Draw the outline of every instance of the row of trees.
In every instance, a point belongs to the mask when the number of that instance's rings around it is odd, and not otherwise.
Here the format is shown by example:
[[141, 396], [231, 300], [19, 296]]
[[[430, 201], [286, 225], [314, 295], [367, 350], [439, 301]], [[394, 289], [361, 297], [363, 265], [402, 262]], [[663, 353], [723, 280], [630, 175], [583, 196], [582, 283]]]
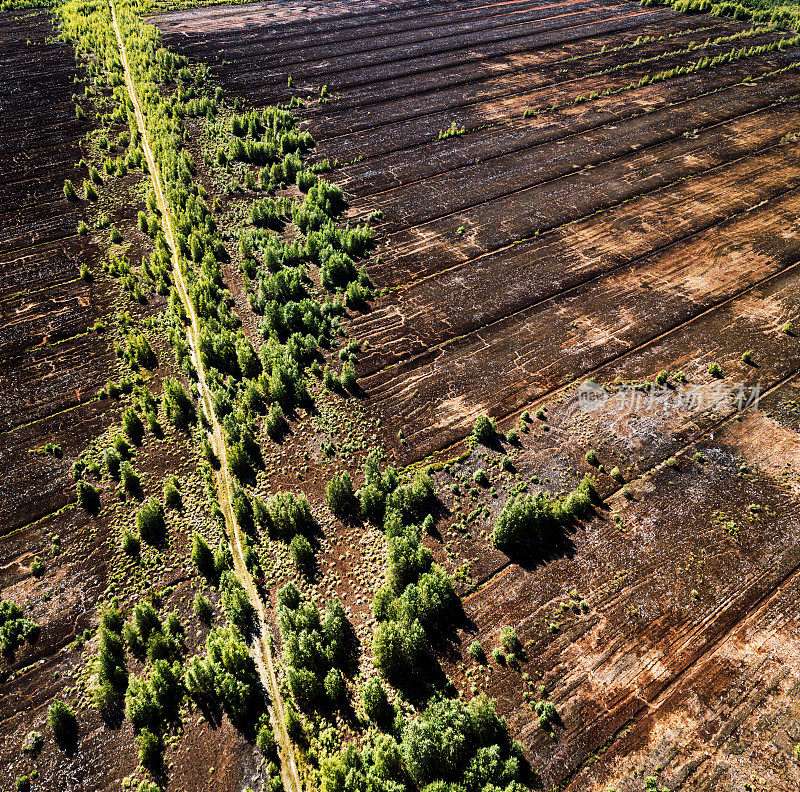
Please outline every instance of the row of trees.
[[303, 597], [293, 583], [289, 583], [278, 592], [278, 619], [289, 686], [296, 701], [305, 708], [317, 708], [323, 706], [338, 708], [344, 702], [346, 691], [342, 670], [346, 663], [351, 647], [350, 643], [351, 629], [343, 608], [336, 599], [329, 604], [323, 618], [313, 600]]

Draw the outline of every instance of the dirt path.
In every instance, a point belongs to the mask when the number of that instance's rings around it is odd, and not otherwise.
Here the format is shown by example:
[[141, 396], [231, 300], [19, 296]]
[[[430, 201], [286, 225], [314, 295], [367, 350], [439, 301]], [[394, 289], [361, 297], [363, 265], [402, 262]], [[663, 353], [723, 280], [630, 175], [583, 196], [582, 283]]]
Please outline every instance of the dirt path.
[[235, 572], [245, 589], [256, 614], [258, 633], [250, 648], [264, 688], [268, 691], [271, 704], [269, 710], [281, 760], [281, 771], [284, 788], [289, 792], [303, 792], [295, 758], [294, 747], [285, 728], [284, 707], [274, 664], [263, 604], [244, 560], [242, 535], [232, 510], [232, 486], [227, 460], [227, 451], [221, 426], [212, 407], [211, 396], [198, 351], [197, 333], [198, 319], [188, 294], [177, 251], [169, 209], [163, 191], [157, 163], [149, 143], [143, 111], [135, 88], [127, 59], [125, 46], [118, 23], [114, 1], [110, 5], [114, 30], [116, 35], [123, 67], [126, 87], [132, 102], [142, 141], [142, 148], [146, 158], [157, 203], [163, 222], [163, 230], [172, 255], [175, 284], [189, 319], [187, 334], [193, 364], [198, 375], [198, 384], [205, 416], [211, 429], [210, 438], [213, 449], [220, 462], [217, 480], [219, 502], [225, 518], [226, 530], [232, 553]]

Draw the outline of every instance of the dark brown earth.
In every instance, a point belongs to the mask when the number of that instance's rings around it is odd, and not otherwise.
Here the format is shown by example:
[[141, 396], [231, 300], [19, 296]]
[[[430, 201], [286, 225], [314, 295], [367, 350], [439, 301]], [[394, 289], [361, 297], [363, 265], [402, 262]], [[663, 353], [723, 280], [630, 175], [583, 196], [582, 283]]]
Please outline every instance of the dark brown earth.
[[[798, 317], [798, 160], [797, 47], [771, 51], [636, 88], [632, 82], [735, 49], [767, 43], [784, 35], [735, 21], [620, 3], [475, 2], [316, 7], [305, 19], [299, 6], [253, 6], [171, 13], [158, 21], [170, 45], [211, 66], [226, 89], [255, 107], [297, 96], [308, 102], [301, 114], [318, 142], [317, 155], [340, 161], [330, 177], [344, 186], [354, 221], [380, 208], [382, 240], [368, 271], [382, 295], [350, 328], [366, 347], [359, 364], [365, 408], [381, 419], [381, 440], [404, 462], [445, 460], [462, 451], [476, 416], [489, 412], [507, 430], [541, 406], [542, 417], [523, 422], [518, 446], [503, 440], [435, 473], [444, 509], [433, 551], [460, 584], [466, 618], [457, 652], [441, 658], [463, 694], [485, 689], [496, 698], [546, 788], [639, 790], [650, 775], [667, 789], [799, 789], [797, 622], [800, 341], [783, 326]], [[508, 558], [490, 545], [491, 524], [515, 485], [566, 492], [592, 472], [604, 506], [538, 555]], [[516, 666], [474, 664], [465, 647], [477, 637], [489, 652], [507, 623], [516, 627], [526, 653]], [[585, 412], [576, 397], [576, 383], [591, 376], [607, 390], [600, 410]], [[561, 719], [553, 741], [540, 727], [532, 705], [545, 695], [555, 702]], [[740, 414], [736, 399], [758, 385], [763, 400]], [[645, 389], [661, 371], [671, 375], [655, 397]], [[492, 489], [472, 484], [475, 469], [487, 469]], [[343, 556], [327, 542], [322, 565]], [[585, 461], [588, 449], [596, 449], [602, 471]], [[437, 139], [452, 123], [466, 134]], [[328, 85], [330, 102], [317, 101], [321, 85]], [[505, 454], [513, 460], [512, 473], [500, 470]], [[639, 384], [638, 400], [620, 384]]]

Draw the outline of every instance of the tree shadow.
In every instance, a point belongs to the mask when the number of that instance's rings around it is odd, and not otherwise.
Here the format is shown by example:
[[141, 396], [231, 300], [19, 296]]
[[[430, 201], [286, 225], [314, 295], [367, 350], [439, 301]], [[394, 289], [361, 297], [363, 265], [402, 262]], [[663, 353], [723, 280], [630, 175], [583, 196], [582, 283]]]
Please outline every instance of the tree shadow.
[[565, 558], [570, 559], [574, 558], [576, 548], [572, 536], [575, 532], [575, 527], [556, 526], [544, 537], [537, 541], [529, 541], [505, 551], [510, 560], [526, 571], [532, 571], [541, 566], [554, 561]]

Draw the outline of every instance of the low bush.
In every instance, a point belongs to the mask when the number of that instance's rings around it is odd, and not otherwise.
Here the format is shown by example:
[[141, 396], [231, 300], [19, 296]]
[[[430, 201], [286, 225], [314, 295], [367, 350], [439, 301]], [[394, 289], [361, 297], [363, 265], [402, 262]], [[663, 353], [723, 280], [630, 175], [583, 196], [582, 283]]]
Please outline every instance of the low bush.
[[555, 530], [566, 527], [571, 521], [587, 513], [591, 507], [594, 488], [591, 479], [587, 475], [572, 493], [559, 500], [553, 500], [548, 494], [541, 492], [532, 495], [525, 493], [517, 494], [506, 503], [495, 523], [493, 534], [493, 543], [497, 548], [506, 552], [513, 552], [524, 547], [543, 543], [552, 537]]
[[482, 663], [486, 661], [486, 655], [484, 649], [478, 641], [473, 641], [470, 645], [468, 651], [470, 656], [476, 661]]
[[220, 591], [223, 607], [230, 621], [245, 635], [249, 634], [253, 628], [255, 612], [246, 592], [238, 578], [232, 570], [226, 570], [221, 573], [220, 580]]
[[292, 539], [289, 546], [291, 556], [296, 566], [301, 570], [307, 570], [314, 564], [314, 552], [308, 540], [300, 534], [296, 534]]
[[374, 677], [367, 680], [362, 690], [362, 706], [368, 719], [380, 727], [385, 727], [391, 723], [394, 717], [394, 708], [390, 702], [382, 682], [378, 678]]
[[99, 511], [100, 501], [100, 491], [88, 482], [80, 480], [77, 484], [76, 489], [78, 503], [90, 514], [95, 514]]
[[199, 591], [195, 596], [193, 603], [193, 609], [195, 614], [200, 621], [205, 624], [209, 624], [213, 616], [213, 610], [211, 602]]
[[354, 515], [357, 503], [351, 479], [349, 473], [346, 471], [341, 474], [334, 474], [326, 487], [326, 502], [333, 515], [344, 520]]
[[149, 544], [156, 545], [163, 541], [165, 528], [163, 506], [152, 497], [139, 508], [136, 520], [137, 528], [142, 539]]
[[0, 653], [7, 658], [11, 658], [24, 641], [33, 644], [38, 638], [40, 630], [38, 625], [32, 621], [24, 617], [21, 607], [13, 602], [0, 599]]
[[194, 405], [181, 383], [174, 379], [167, 379], [164, 384], [164, 402], [167, 416], [177, 428], [185, 430], [196, 421], [196, 411]]
[[133, 469], [129, 462], [121, 462], [120, 471], [120, 480], [126, 492], [132, 495], [139, 495], [141, 485], [139, 477], [137, 473]]
[[121, 546], [124, 553], [130, 556], [138, 556], [141, 548], [140, 540], [139, 537], [127, 528], [123, 530], [121, 538]]
[[74, 711], [66, 704], [60, 700], [55, 700], [48, 709], [47, 721], [57, 743], [63, 747], [74, 739], [77, 731], [77, 721]]
[[490, 444], [496, 436], [496, 428], [493, 420], [486, 415], [481, 415], [476, 420], [472, 432], [472, 436], [476, 442], [486, 445]]
[[271, 530], [278, 536], [286, 540], [290, 540], [297, 534], [309, 535], [315, 526], [308, 501], [304, 494], [296, 495], [290, 492], [281, 492], [270, 496], [265, 502]]
[[182, 500], [176, 477], [171, 477], [165, 482], [163, 493], [165, 504], [171, 508], [178, 510], [182, 509]]

